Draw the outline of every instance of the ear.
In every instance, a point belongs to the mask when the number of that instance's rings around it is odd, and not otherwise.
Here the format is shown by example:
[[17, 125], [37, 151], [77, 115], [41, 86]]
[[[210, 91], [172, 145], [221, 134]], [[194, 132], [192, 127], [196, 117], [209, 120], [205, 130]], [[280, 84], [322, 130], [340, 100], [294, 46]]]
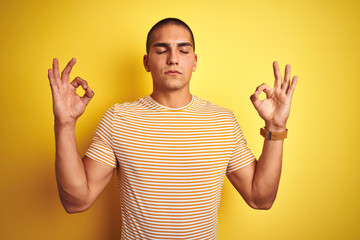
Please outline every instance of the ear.
[[195, 72], [197, 64], [197, 56], [198, 55], [194, 54], [194, 61], [193, 70], [191, 71]]
[[143, 64], [145, 68], [146, 71], [149, 72], [150, 72], [150, 68], [148, 64], [148, 60], [149, 56], [145, 54], [143, 58]]

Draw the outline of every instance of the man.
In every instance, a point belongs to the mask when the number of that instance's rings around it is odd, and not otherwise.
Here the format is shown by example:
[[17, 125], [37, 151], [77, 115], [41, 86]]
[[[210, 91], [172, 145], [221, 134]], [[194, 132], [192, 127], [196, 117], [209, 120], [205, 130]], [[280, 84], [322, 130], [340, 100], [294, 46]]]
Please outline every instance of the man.
[[[75, 135], [75, 124], [94, 94], [85, 80], [78, 77], [69, 83], [70, 73], [76, 59], [71, 60], [60, 75], [57, 58], [53, 62], [53, 68], [48, 71], [52, 91], [55, 122], [56, 154], [56, 173], [60, 198], [65, 210], [70, 213], [86, 211], [95, 201], [109, 182], [116, 168], [120, 187], [122, 215], [122, 239], [217, 239], [217, 211], [220, 201], [221, 189], [225, 174], [250, 207], [257, 209], [269, 209], [275, 200], [280, 178], [283, 144], [287, 132], [286, 125], [290, 110], [291, 99], [297, 80], [296, 76], [290, 81], [290, 65], [286, 66], [283, 82], [277, 63], [273, 63], [275, 82], [273, 89], [262, 83], [251, 97], [251, 101], [265, 123], [265, 127], [260, 131], [265, 138], [262, 154], [257, 162], [248, 148], [236, 119], [231, 111], [220, 107], [191, 94], [189, 88], [189, 82], [197, 64], [197, 56], [194, 51], [194, 39], [190, 29], [182, 20], [169, 18], [160, 21], [149, 32], [147, 42], [147, 52], [143, 60], [146, 71], [150, 72], [153, 80], [153, 93], [132, 103], [116, 104], [105, 113], [98, 127], [92, 143], [86, 155], [81, 159], [77, 150]], [[80, 86], [86, 91], [83, 97], [76, 95], [75, 89]], [[264, 90], [267, 99], [259, 100], [259, 95]]]

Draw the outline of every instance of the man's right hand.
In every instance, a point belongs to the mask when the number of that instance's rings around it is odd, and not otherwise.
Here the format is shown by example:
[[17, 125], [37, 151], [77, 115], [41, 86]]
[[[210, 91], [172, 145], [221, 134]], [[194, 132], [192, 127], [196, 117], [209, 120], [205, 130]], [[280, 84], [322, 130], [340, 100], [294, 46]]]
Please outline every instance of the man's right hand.
[[[48, 70], [48, 76], [52, 92], [53, 104], [53, 109], [55, 120], [55, 124], [58, 126], [75, 126], [77, 118], [81, 116], [85, 110], [86, 107], [94, 95], [94, 93], [90, 88], [85, 80], [81, 79], [80, 77], [76, 77], [71, 83], [69, 83], [70, 77], [70, 73], [72, 68], [76, 62], [75, 58], [71, 59], [60, 75], [59, 70], [59, 66], [58, 61], [55, 57], [53, 60], [53, 68]], [[85, 90], [85, 94], [81, 97], [82, 96], [77, 95], [76, 90], [80, 86]]]

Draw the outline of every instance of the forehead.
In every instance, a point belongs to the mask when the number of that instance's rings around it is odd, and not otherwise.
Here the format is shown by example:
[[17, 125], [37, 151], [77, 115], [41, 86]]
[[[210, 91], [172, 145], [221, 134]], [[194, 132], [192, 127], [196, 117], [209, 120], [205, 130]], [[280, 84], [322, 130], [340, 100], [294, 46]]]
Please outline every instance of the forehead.
[[162, 26], [154, 31], [151, 38], [151, 46], [156, 43], [163, 42], [167, 43], [174, 42], [188, 42], [192, 43], [191, 35], [189, 31], [184, 27], [180, 25], [171, 24], [167, 24], [167, 25]]

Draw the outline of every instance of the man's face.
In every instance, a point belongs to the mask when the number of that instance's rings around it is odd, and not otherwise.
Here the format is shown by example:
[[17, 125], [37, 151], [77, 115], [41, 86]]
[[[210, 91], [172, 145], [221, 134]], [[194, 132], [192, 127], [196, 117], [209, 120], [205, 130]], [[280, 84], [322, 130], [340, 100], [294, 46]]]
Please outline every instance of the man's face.
[[152, 34], [149, 53], [144, 56], [144, 64], [146, 71], [151, 72], [153, 80], [153, 88], [157, 91], [171, 91], [189, 88], [189, 82], [193, 71], [195, 71], [197, 62], [197, 57], [193, 50], [190, 32], [185, 27], [172, 24], [167, 24], [154, 31]]

